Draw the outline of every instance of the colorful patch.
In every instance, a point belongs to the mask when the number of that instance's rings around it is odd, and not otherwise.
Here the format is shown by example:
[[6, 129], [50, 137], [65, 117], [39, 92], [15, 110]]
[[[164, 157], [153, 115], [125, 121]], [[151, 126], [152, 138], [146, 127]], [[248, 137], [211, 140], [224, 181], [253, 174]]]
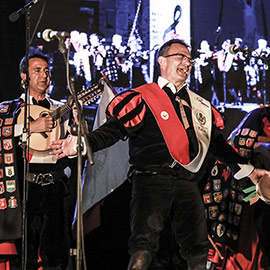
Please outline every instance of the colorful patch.
[[0, 113], [6, 113], [8, 111], [9, 105], [5, 104], [0, 104]]
[[244, 207], [240, 204], [236, 203], [235, 206], [235, 213], [238, 215], [240, 215], [242, 211], [242, 207]]
[[238, 193], [237, 195], [237, 199], [239, 202], [243, 202], [243, 200], [245, 196], [243, 193]]
[[224, 234], [226, 230], [226, 226], [223, 224], [218, 224], [217, 227], [216, 232], [218, 237], [222, 237]]
[[244, 157], [248, 157], [250, 155], [251, 151], [252, 150], [241, 148], [239, 148], [239, 154]]
[[210, 175], [215, 176], [218, 174], [218, 166], [216, 165], [212, 168], [211, 173], [212, 174]]
[[14, 163], [14, 153], [5, 153], [4, 156], [4, 163], [9, 165]]
[[0, 198], [0, 210], [3, 210], [7, 208], [7, 203], [5, 198]]
[[238, 233], [234, 231], [232, 235], [233, 240], [236, 241], [238, 240]]
[[230, 238], [231, 238], [232, 234], [231, 228], [230, 230], [229, 228], [226, 232], [227, 237]]
[[240, 137], [239, 140], [239, 144], [240, 146], [244, 146], [246, 142], [246, 139], [242, 137]]
[[259, 133], [253, 130], [251, 130], [249, 134], [250, 137], [255, 138], [257, 135]]
[[222, 194], [222, 192], [217, 192], [213, 193], [214, 200], [216, 203], [220, 203], [223, 197]]
[[6, 118], [4, 124], [5, 125], [11, 125], [13, 122], [13, 118]]
[[231, 195], [231, 199], [234, 200], [235, 200], [236, 196], [236, 191], [235, 190], [231, 190], [230, 195]]
[[15, 171], [14, 166], [6, 166], [5, 169], [5, 173], [7, 177], [11, 177], [15, 175]]
[[249, 128], [244, 128], [241, 133], [241, 135], [246, 136], [247, 136], [250, 130]]
[[210, 206], [208, 212], [209, 210], [209, 219], [213, 220], [217, 219], [219, 212], [218, 206]]
[[2, 135], [6, 137], [13, 135], [12, 134], [12, 128], [14, 127], [10, 126], [4, 126], [2, 129]]
[[3, 194], [5, 192], [5, 188], [4, 183], [2, 180], [0, 183], [0, 194]]
[[14, 180], [8, 180], [10, 181], [6, 181], [6, 188], [7, 192], [13, 193], [12, 192], [16, 191], [16, 181]]
[[227, 217], [226, 213], [221, 213], [218, 218], [218, 221], [222, 222], [226, 221]]
[[8, 201], [8, 207], [11, 208], [16, 208], [18, 205], [17, 198], [16, 200], [15, 196], [11, 196], [9, 200]]
[[211, 203], [213, 201], [212, 196], [212, 194], [210, 193], [205, 194], [203, 195], [204, 203], [207, 204]]
[[209, 183], [208, 182], [205, 186], [204, 190], [207, 191], [209, 191], [211, 188], [211, 184]]
[[7, 151], [11, 150], [13, 147], [13, 143], [12, 139], [3, 139], [3, 149]]
[[0, 169], [0, 178], [4, 178], [2, 177], [4, 176], [3, 169]]
[[219, 179], [214, 179], [213, 182], [213, 187], [214, 191], [219, 191], [221, 188], [221, 180]]
[[249, 148], [251, 148], [253, 146], [255, 139], [248, 138], [246, 142], [246, 146]]

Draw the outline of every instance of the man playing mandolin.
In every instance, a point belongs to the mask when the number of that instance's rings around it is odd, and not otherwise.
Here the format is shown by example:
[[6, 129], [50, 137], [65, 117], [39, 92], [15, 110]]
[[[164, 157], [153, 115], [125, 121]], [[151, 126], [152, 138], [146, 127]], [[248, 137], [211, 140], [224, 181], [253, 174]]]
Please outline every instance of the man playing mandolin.
[[[75, 166], [72, 174], [71, 169], [75, 161], [71, 159], [57, 160], [49, 154], [47, 149], [41, 149], [31, 148], [32, 135], [37, 134], [41, 137], [37, 144], [42, 144], [41, 140], [49, 138], [56, 125], [53, 116], [53, 111], [64, 105], [59, 102], [51, 99], [47, 93], [50, 83], [50, 75], [47, 57], [39, 52], [34, 52], [29, 54], [29, 83], [27, 83], [27, 62], [25, 56], [20, 62], [20, 74], [24, 87], [28, 86], [27, 104], [28, 114], [28, 136], [29, 140], [26, 149], [27, 165], [29, 165], [26, 174], [26, 184], [28, 192], [26, 201], [27, 231], [25, 245], [27, 257], [26, 261], [27, 269], [38, 269], [41, 265], [44, 269], [65, 269], [68, 263], [70, 243], [70, 232], [72, 216], [71, 203], [75, 197], [68, 192], [73, 181], [69, 178], [76, 174]], [[7, 241], [17, 252], [18, 256], [11, 263], [11, 269], [20, 269], [22, 256], [21, 233], [22, 229], [21, 214], [22, 208], [21, 203], [22, 197], [21, 189], [24, 179], [24, 170], [22, 156], [22, 148], [20, 147], [24, 124], [23, 120], [25, 105], [25, 93], [18, 99], [0, 103], [0, 116], [2, 128], [1, 140], [3, 146], [1, 151], [4, 158], [1, 164], [1, 191], [0, 195], [1, 207], [7, 211], [0, 211], [0, 219], [5, 221], [0, 228], [0, 245]], [[60, 138], [65, 138], [67, 134], [67, 127], [72, 119], [70, 113], [65, 113], [58, 122]], [[40, 115], [31, 114], [36, 111], [41, 111]], [[13, 242], [8, 242], [11, 238]], [[45, 116], [42, 112], [46, 112]], [[16, 224], [18, 226], [10, 226]]]

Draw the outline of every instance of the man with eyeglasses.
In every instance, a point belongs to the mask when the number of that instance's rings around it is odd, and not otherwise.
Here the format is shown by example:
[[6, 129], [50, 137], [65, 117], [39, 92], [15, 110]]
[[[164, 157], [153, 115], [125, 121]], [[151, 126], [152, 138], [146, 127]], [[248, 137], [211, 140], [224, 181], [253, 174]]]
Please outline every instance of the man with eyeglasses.
[[[238, 155], [224, 140], [217, 127], [223, 123], [220, 116], [211, 106], [209, 102], [189, 90], [186, 81], [191, 71], [193, 63], [188, 45], [183, 40], [175, 39], [167, 42], [160, 48], [158, 60], [161, 75], [156, 83], [147, 84], [132, 90], [117, 95], [108, 106], [106, 112], [108, 120], [105, 124], [88, 135], [88, 140], [94, 152], [112, 145], [120, 139], [124, 140], [128, 138], [130, 147], [129, 151], [131, 167], [128, 176], [132, 184], [131, 215], [131, 235], [129, 241], [129, 252], [131, 256], [128, 270], [169, 269], [167, 263], [154, 264], [159, 250], [159, 239], [168, 225], [171, 229], [179, 253], [187, 262], [189, 269], [196, 270], [205, 269], [209, 242], [205, 217], [205, 210], [199, 187], [200, 181], [209, 173], [215, 159], [226, 161], [231, 167], [235, 177], [238, 179], [248, 175], [255, 184], [263, 174], [270, 174], [268, 171], [255, 169], [252, 165], [242, 165], [247, 161]], [[76, 154], [76, 136], [72, 136], [65, 140], [59, 140], [51, 143], [52, 154], [58, 154], [58, 158]]]

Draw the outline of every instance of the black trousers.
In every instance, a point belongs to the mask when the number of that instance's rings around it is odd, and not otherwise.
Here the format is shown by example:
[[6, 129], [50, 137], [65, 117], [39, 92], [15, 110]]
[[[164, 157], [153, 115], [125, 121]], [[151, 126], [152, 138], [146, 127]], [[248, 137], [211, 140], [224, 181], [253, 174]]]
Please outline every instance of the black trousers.
[[207, 228], [205, 216], [205, 210], [198, 184], [196, 181], [180, 179], [178, 176], [174, 176], [162, 174], [148, 174], [141, 173], [133, 175], [132, 181], [131, 219], [131, 236], [129, 240], [130, 254], [140, 250], [145, 250], [149, 252], [154, 259], [160, 248], [159, 244], [160, 236], [165, 230], [165, 225], [170, 227], [174, 239], [178, 246], [180, 255], [188, 262], [205, 256], [206, 259], [208, 248], [208, 243]]
[[[56, 183], [41, 187], [39, 184], [29, 183], [29, 188], [27, 206], [27, 254], [27, 270], [35, 270], [42, 265], [44, 269], [65, 269], [67, 266], [69, 258], [70, 238], [70, 232], [68, 216], [68, 195], [65, 183], [59, 179]], [[19, 262], [15, 263], [11, 269], [16, 269], [21, 263], [19, 259]], [[21, 244], [18, 240], [17, 250], [19, 254], [21, 249]], [[38, 258], [41, 258], [42, 262], [38, 264]], [[21, 257], [20, 253], [19, 258]]]

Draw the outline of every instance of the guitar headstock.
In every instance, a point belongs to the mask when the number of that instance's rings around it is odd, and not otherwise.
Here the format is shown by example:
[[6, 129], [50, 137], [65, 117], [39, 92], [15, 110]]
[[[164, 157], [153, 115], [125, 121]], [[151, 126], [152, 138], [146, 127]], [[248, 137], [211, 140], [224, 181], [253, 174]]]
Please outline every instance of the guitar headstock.
[[103, 86], [102, 85], [98, 85], [94, 84], [86, 89], [82, 90], [81, 91], [77, 93], [78, 98], [86, 105], [90, 105], [90, 104], [95, 102], [101, 95], [104, 90]]

